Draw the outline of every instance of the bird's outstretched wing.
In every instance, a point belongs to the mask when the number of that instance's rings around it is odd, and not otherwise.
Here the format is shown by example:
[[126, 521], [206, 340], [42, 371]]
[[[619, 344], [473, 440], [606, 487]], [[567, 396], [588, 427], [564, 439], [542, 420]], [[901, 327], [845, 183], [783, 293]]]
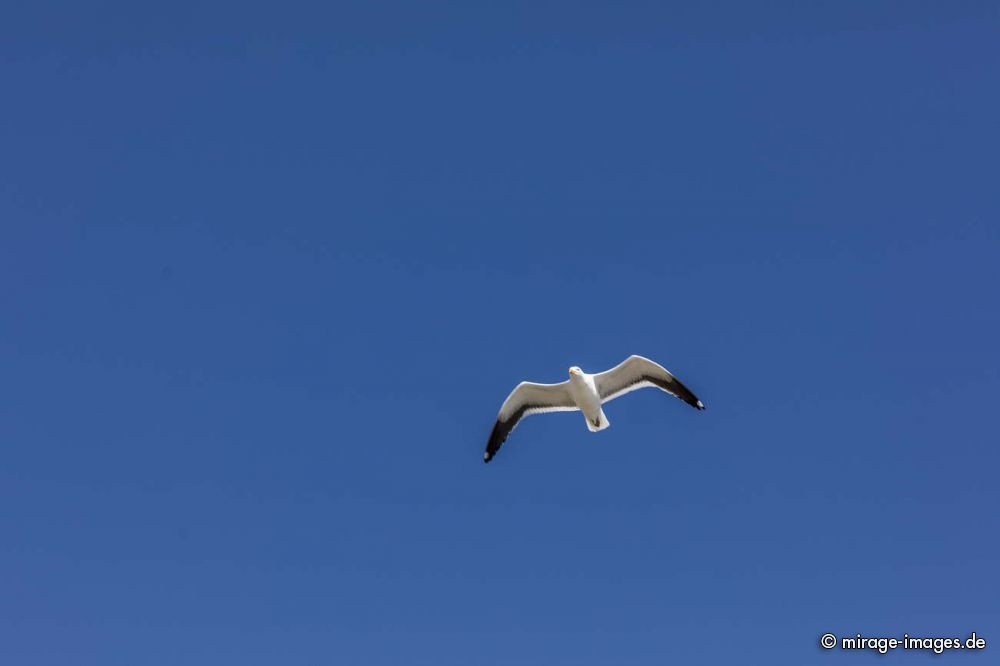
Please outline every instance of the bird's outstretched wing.
[[561, 411], [573, 411], [578, 409], [568, 389], [568, 381], [557, 384], [541, 384], [529, 382], [522, 382], [512, 391], [503, 404], [489, 438], [484, 456], [484, 462], [489, 462], [494, 456], [512, 431], [523, 417], [537, 413]]
[[704, 404], [682, 383], [667, 370], [653, 361], [637, 355], [633, 355], [612, 369], [594, 375], [595, 386], [603, 404], [626, 393], [645, 387], [655, 387], [675, 396], [699, 410], [705, 409]]

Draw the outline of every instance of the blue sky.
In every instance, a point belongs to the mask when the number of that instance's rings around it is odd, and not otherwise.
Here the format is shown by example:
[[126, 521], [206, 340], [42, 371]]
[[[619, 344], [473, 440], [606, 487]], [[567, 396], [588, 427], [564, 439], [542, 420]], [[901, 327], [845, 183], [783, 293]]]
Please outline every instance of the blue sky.
[[[1000, 16], [994, 3], [907, 2], [751, 3], [129, 3], [12, 3], [0, 23], [0, 446], [0, 654], [18, 665], [328, 664], [531, 665], [954, 663], [988, 656], [822, 652], [820, 634], [966, 636], [974, 630], [1000, 650], [997, 411], [1000, 394], [1000, 204], [998, 200]], [[519, 380], [562, 381], [570, 364], [597, 372], [635, 353], [659, 360], [708, 403], [703, 413], [651, 390], [609, 404], [610, 429], [595, 435], [572, 413], [527, 418], [489, 466], [481, 454], [499, 404]]]

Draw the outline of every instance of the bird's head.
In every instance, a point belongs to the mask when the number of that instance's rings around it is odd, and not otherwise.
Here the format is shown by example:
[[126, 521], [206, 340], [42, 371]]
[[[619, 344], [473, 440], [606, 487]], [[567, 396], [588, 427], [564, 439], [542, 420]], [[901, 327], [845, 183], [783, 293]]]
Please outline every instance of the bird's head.
[[569, 372], [570, 377], [582, 375], [582, 371], [579, 367], [575, 366], [569, 368], [568, 372]]

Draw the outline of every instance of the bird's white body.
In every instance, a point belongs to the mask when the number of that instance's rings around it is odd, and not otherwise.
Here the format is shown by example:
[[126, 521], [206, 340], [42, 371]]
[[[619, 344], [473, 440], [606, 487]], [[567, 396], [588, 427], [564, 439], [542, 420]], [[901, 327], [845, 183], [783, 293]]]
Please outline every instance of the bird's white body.
[[570, 373], [569, 377], [568, 390], [576, 405], [584, 415], [588, 429], [593, 433], [611, 426], [601, 406], [602, 402], [592, 375], [578, 371]]

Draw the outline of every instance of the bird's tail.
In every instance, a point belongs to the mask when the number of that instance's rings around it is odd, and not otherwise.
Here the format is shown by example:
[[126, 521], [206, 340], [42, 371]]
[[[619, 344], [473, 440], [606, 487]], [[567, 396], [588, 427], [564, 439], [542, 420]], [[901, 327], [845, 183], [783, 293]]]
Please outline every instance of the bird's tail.
[[588, 428], [592, 432], [597, 432], [609, 427], [610, 423], [603, 411], [601, 409], [596, 424], [586, 417], [585, 418]]

